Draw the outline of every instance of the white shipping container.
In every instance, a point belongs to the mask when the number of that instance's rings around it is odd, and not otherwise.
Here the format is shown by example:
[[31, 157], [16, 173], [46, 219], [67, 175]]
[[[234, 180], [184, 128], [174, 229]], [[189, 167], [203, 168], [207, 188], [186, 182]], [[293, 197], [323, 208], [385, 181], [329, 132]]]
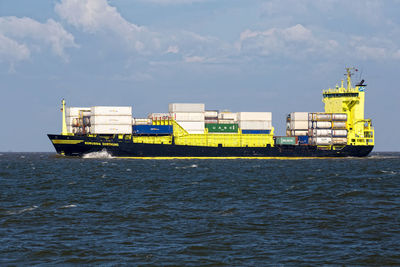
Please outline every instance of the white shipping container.
[[204, 129], [202, 130], [195, 130], [187, 129], [186, 131], [190, 134], [204, 134]]
[[78, 126], [79, 124], [79, 118], [77, 117], [66, 117], [66, 122], [67, 126]]
[[332, 128], [335, 129], [345, 129], [346, 127], [346, 122], [342, 121], [344, 122], [341, 121], [337, 122], [339, 121], [334, 121], [333, 124]]
[[332, 119], [332, 115], [328, 113], [309, 113], [309, 120], [317, 121], [321, 120], [324, 121], [328, 121]]
[[204, 113], [202, 112], [178, 112], [176, 113], [172, 113], [172, 116], [177, 122], [182, 121], [204, 121], [205, 119]]
[[290, 112], [290, 117], [292, 121], [295, 120], [304, 121], [308, 121], [308, 112], [292, 112], [291, 114]]
[[101, 124], [106, 125], [125, 125], [132, 124], [132, 121], [131, 116], [92, 116], [91, 115], [90, 120], [91, 125]]
[[332, 136], [332, 130], [328, 129], [314, 129], [313, 132], [313, 136], [319, 137], [323, 137]]
[[332, 123], [329, 121], [317, 121], [313, 122], [313, 128], [318, 129], [328, 129], [332, 128]]
[[109, 116], [114, 115], [123, 116], [127, 115], [128, 116], [132, 116], [132, 107], [124, 106], [93, 106], [95, 107], [91, 107], [92, 116]]
[[332, 143], [335, 144], [347, 144], [347, 138], [343, 137], [334, 137], [336, 138], [332, 138]]
[[340, 136], [342, 137], [347, 136], [347, 130], [333, 130], [332, 133], [333, 136]]
[[152, 124], [152, 120], [151, 119], [141, 118], [132, 118], [132, 125], [147, 125]]
[[201, 103], [170, 103], [169, 106], [169, 111], [170, 113], [181, 112], [204, 112], [205, 110], [205, 104]]
[[221, 112], [218, 114], [218, 118], [222, 120], [230, 120], [237, 121], [238, 119], [238, 113], [226, 112]]
[[291, 120], [290, 123], [290, 129], [293, 130], [308, 130], [308, 120]]
[[169, 113], [150, 113], [148, 116], [149, 119], [156, 120], [167, 120], [172, 118], [171, 114]]
[[186, 130], [193, 130], [204, 131], [204, 127], [205, 128], [204, 122], [188, 121], [180, 121], [182, 122], [177, 122], [180, 126]]
[[90, 133], [95, 134], [132, 134], [132, 126], [131, 124], [125, 125], [102, 125], [98, 124], [96, 125], [92, 125], [90, 128]]
[[218, 118], [218, 111], [205, 111], [204, 115], [205, 115], [206, 118]]
[[223, 124], [233, 124], [238, 122], [233, 120], [227, 119], [220, 119], [219, 118], [218, 123]]
[[347, 114], [345, 113], [335, 113], [333, 114], [332, 115], [332, 120], [337, 121], [347, 121]]
[[82, 110], [85, 113], [84, 116], [88, 116], [85, 114], [89, 113], [89, 117], [90, 115], [91, 108], [89, 107], [67, 107], [66, 110], [66, 117], [78, 117], [82, 115], [81, 112]]
[[291, 133], [291, 136], [307, 136], [308, 134], [308, 130], [293, 130], [289, 133]]
[[272, 119], [272, 113], [270, 112], [238, 112], [238, 120], [241, 121], [271, 121]]
[[272, 126], [272, 125], [271, 121], [239, 121], [239, 127], [243, 130], [271, 130]]
[[330, 137], [315, 137], [312, 139], [312, 143], [315, 145], [332, 145], [332, 138]]

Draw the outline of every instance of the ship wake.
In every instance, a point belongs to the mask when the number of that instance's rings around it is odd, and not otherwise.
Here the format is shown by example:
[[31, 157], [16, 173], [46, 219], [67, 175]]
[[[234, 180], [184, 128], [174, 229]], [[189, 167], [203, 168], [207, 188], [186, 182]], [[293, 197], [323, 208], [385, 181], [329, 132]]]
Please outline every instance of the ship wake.
[[89, 159], [106, 158], [113, 158], [112, 156], [107, 150], [103, 149], [102, 151], [95, 152], [91, 152], [83, 155], [82, 158]]

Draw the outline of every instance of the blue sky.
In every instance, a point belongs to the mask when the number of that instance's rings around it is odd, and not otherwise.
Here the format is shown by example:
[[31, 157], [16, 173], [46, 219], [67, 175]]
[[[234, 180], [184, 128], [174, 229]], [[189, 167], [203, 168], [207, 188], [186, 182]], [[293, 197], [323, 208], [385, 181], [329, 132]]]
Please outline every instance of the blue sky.
[[[47, 133], [59, 133], [61, 129], [60, 100], [65, 98], [69, 106], [128, 105], [133, 107], [134, 116], [140, 117], [152, 112], [167, 112], [169, 102], [205, 102], [208, 109], [228, 109], [232, 111], [271, 111], [276, 134], [284, 136], [285, 114], [295, 111], [322, 112], [321, 90], [335, 86], [343, 77], [345, 66], [354, 66], [362, 70], [362, 77], [367, 81], [366, 117], [372, 118], [376, 133], [376, 151], [400, 151], [398, 137], [400, 130], [400, 98], [398, 78], [400, 71], [400, 0], [385, 1], [365, 0], [344, 1], [340, 0], [315, 1], [310, 0], [104, 0], [0, 0], [0, 116], [1, 120], [0, 151], [54, 151], [46, 136]], [[361, 77], [361, 70], [354, 78], [358, 81]]]

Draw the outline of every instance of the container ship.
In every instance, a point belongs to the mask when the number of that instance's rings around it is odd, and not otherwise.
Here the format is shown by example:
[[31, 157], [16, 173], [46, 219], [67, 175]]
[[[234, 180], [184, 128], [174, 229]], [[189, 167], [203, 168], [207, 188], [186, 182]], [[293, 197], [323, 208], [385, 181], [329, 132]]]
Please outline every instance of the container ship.
[[63, 99], [62, 104], [62, 134], [47, 134], [58, 154], [69, 156], [82, 156], [88, 153], [106, 151], [113, 157], [136, 158], [298, 158], [321, 157], [366, 157], [374, 148], [374, 130], [370, 119], [364, 119], [365, 85], [363, 80], [353, 87], [351, 80], [355, 68], [346, 68], [346, 80], [341, 80], [341, 85], [323, 91], [324, 112], [292, 112], [286, 116], [286, 136], [275, 136], [271, 112], [230, 112], [205, 109], [205, 105], [200, 103], [170, 103], [167, 113], [150, 113], [147, 118], [132, 118], [132, 107], [115, 107], [105, 106], [83, 107], [66, 107]]

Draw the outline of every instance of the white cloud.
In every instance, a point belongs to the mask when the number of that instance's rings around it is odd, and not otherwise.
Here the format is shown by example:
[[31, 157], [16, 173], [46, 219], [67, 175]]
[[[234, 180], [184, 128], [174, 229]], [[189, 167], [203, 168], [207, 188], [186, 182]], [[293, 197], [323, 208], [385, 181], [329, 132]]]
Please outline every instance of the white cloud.
[[170, 53], [175, 54], [179, 53], [179, 47], [177, 46], [169, 46], [166, 52], [166, 53]]
[[55, 9], [56, 13], [70, 24], [78, 28], [91, 33], [98, 33], [98, 32], [107, 34], [111, 33], [116, 35], [120, 39], [124, 40], [127, 46], [139, 52], [144, 52], [149, 49], [160, 49], [160, 41], [158, 38], [157, 34], [150, 31], [146, 28], [126, 21], [120, 14], [115, 7], [109, 5], [106, 0], [61, 0], [61, 2], [56, 4]]
[[378, 60], [382, 60], [386, 58], [388, 53], [386, 49], [381, 47], [374, 47], [363, 45], [362, 45], [355, 47], [355, 49], [356, 52], [358, 57], [365, 60], [370, 59]]
[[55, 54], [61, 57], [65, 60], [67, 60], [67, 56], [64, 50], [68, 47], [77, 47], [74, 41], [74, 36], [66, 31], [59, 23], [51, 19], [47, 20], [47, 23], [42, 23], [27, 17], [22, 18], [12, 17], [0, 17], [0, 34], [2, 37], [0, 40], [0, 46], [4, 49], [18, 50], [21, 52], [12, 56], [8, 56], [8, 61], [20, 61], [29, 58], [31, 50], [42, 47], [44, 45], [50, 46]]
[[103, 35], [108, 37], [113, 34], [118, 45], [122, 40], [126, 47], [142, 55], [149, 56], [167, 54], [180, 54], [184, 57], [189, 57], [194, 55], [208, 57], [214, 56], [224, 50], [230, 49], [228, 45], [213, 37], [200, 35], [195, 33], [182, 30], [173, 32], [160, 32], [152, 31], [147, 28], [130, 22], [123, 18], [116, 8], [112, 6], [105, 0], [61, 0], [55, 7], [56, 13], [70, 24], [86, 32]]
[[296, 25], [282, 30], [282, 34], [287, 41], [309, 41], [313, 39], [313, 37], [311, 32], [312, 31], [299, 24]]
[[20, 44], [14, 40], [11, 39], [1, 34], [0, 35], [0, 62], [5, 61], [13, 63], [19, 61], [25, 60], [29, 58], [30, 56], [30, 50], [25, 46], [27, 45]]
[[400, 54], [400, 50], [398, 47], [397, 43], [390, 39], [384, 38], [373, 37], [355, 36], [351, 36], [348, 46], [350, 51], [349, 56], [355, 56], [361, 59], [366, 60], [375, 60], [379, 61], [380, 60], [395, 59], [399, 58]]
[[272, 28], [265, 31], [258, 31], [246, 30], [240, 34], [240, 40], [236, 44], [237, 49], [242, 53], [250, 55], [262, 55], [266, 56], [273, 55], [282, 55], [294, 57], [299, 57], [309, 53], [315, 53], [326, 52], [336, 47], [339, 44], [333, 40], [321, 40], [315, 37], [310, 29], [307, 28], [300, 24], [298, 24], [291, 27], [285, 28]]

